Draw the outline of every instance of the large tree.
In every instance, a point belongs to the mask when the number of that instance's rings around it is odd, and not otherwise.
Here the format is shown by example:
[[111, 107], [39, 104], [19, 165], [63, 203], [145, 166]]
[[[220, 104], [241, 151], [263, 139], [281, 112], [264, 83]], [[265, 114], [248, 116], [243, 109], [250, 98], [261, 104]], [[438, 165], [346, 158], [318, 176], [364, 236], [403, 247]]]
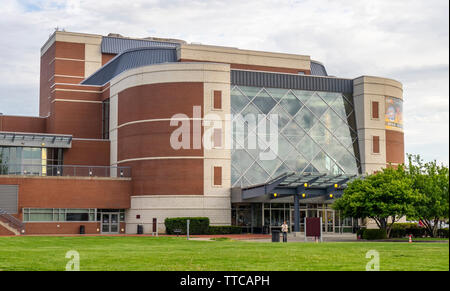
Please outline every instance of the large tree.
[[417, 202], [419, 198], [419, 194], [413, 188], [413, 182], [406, 171], [404, 167], [401, 165], [397, 167], [389, 167], [371, 175], [357, 179], [349, 183], [347, 188], [344, 191], [343, 196], [335, 201], [333, 207], [347, 217], [362, 218], [370, 218], [374, 220], [380, 229], [385, 229], [389, 236], [394, 223], [404, 216], [411, 216], [414, 212], [414, 206]]
[[413, 188], [417, 190], [420, 195], [420, 198], [414, 206], [415, 210], [415, 215], [410, 216], [421, 221], [429, 235], [433, 237], [437, 236], [437, 228], [440, 220], [444, 220], [449, 218], [449, 168], [442, 165], [438, 165], [436, 161], [424, 163], [419, 155], [408, 155], [408, 164], [407, 171], [413, 182]]

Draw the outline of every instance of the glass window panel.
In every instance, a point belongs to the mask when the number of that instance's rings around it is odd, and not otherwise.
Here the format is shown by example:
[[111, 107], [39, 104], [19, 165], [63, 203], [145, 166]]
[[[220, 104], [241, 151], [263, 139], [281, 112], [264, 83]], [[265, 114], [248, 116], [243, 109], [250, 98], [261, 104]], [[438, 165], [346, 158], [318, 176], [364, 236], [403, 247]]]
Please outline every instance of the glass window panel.
[[266, 182], [268, 180], [269, 176], [265, 171], [258, 163], [254, 163], [250, 168], [245, 174], [244, 176], [252, 185]]
[[296, 151], [294, 151], [289, 154], [287, 160], [286, 158], [285, 164], [293, 171], [298, 172], [302, 172], [308, 164], [308, 162], [301, 154]]
[[310, 165], [307, 166], [304, 171], [306, 173], [319, 173], [319, 172], [314, 166], [310, 164]]
[[317, 93], [312, 96], [307, 104], [307, 106], [319, 119], [321, 116], [329, 107], [319, 96]]
[[331, 140], [331, 141], [325, 149], [328, 155], [330, 155], [334, 160], [338, 160], [340, 159], [342, 155], [346, 150], [342, 145], [337, 139], [333, 137]]
[[66, 221], [89, 221], [89, 213], [85, 212], [86, 213], [72, 213], [68, 212], [70, 213], [66, 213]]
[[273, 97], [276, 102], [279, 102], [284, 95], [289, 91], [288, 89], [274, 88], [266, 88], [266, 89], [271, 96]]
[[279, 142], [278, 151], [278, 155], [283, 161], [286, 159], [290, 152], [294, 150], [294, 148], [292, 144], [286, 139], [281, 135], [279, 135]]
[[260, 160], [258, 161], [260, 165], [264, 168], [269, 175], [270, 175], [275, 172], [275, 171], [282, 163], [282, 161], [280, 159], [276, 158], [272, 160]]
[[345, 119], [347, 119], [347, 116], [351, 113], [352, 109], [352, 106], [345, 100], [343, 96], [341, 96], [336, 99], [336, 100], [331, 106], [336, 112], [338, 115]]
[[327, 142], [328, 139], [328, 144], [331, 137], [332, 137], [330, 132], [320, 123], [318, 123], [310, 130], [309, 134], [315, 141], [321, 145], [325, 145]]
[[317, 154], [312, 163], [317, 170], [322, 173], [331, 173], [331, 170], [334, 165], [334, 163], [331, 158], [322, 151], [321, 152]]
[[309, 131], [315, 123], [316, 123], [317, 119], [312, 113], [309, 109], [304, 107], [304, 108], [300, 110], [300, 112], [296, 115], [294, 119], [298, 124], [299, 125], [307, 131]]
[[355, 113], [353, 112], [349, 115], [348, 119], [348, 123], [351, 129], [356, 132], [356, 120]]
[[343, 168], [346, 174], [357, 174], [358, 172], [358, 168], [357, 163], [355, 157], [346, 151], [346, 152], [343, 153], [342, 157], [338, 161], [339, 165]]
[[346, 124], [345, 120], [344, 120], [337, 115], [334, 111], [330, 109], [326, 113], [325, 112], [321, 118], [321, 120], [325, 125], [328, 128], [333, 132], [338, 128]]
[[305, 135], [305, 136], [302, 140], [298, 145], [297, 147], [300, 152], [307, 160], [311, 161], [320, 150], [319, 146], [307, 135]]
[[327, 92], [317, 92], [324, 101], [329, 105], [333, 104], [333, 103], [336, 99], [337, 98], [342, 95], [341, 93]]
[[280, 130], [285, 127], [285, 126], [290, 120], [290, 118], [287, 112], [279, 105], [277, 105], [273, 110], [271, 113], [272, 114], [277, 114], [278, 116], [278, 127]]
[[344, 125], [337, 129], [334, 134], [335, 134], [337, 138], [346, 148], [350, 147], [353, 143], [353, 139], [352, 139], [350, 130], [348, 126], [346, 125]]
[[280, 103], [283, 107], [291, 116], [295, 116], [300, 109], [303, 105], [298, 99], [292, 92], [290, 92], [285, 96], [284, 96]]
[[282, 163], [284, 164], [281, 164], [278, 168], [272, 175], [273, 178], [277, 177], [288, 172], [289, 172], [293, 171], [285, 165], [287, 164]]
[[235, 168], [237, 167], [234, 167], [234, 162], [232, 163], [231, 174], [231, 183], [234, 184], [241, 176], [241, 175], [240, 171]]
[[257, 105], [260, 110], [265, 114], [268, 114], [276, 104], [275, 100], [264, 90], [262, 90], [255, 98], [252, 102]]
[[53, 213], [31, 213], [29, 216], [29, 221], [53, 221]]
[[249, 99], [244, 95], [242, 93], [236, 86], [231, 92], [231, 97], [230, 95], [231, 101], [231, 108], [233, 112], [233, 113], [237, 114], [249, 103]]
[[32, 159], [37, 160], [41, 160], [42, 158], [41, 149], [39, 148], [32, 148], [31, 153], [32, 151]]
[[298, 124], [292, 121], [287, 124], [287, 125], [282, 131], [281, 133], [293, 144], [296, 145], [300, 142], [301, 138], [305, 135], [305, 131], [298, 126]]
[[243, 149], [236, 149], [232, 154], [232, 162], [235, 167], [242, 173], [250, 167], [251, 163], [255, 160]]
[[312, 95], [316, 93], [313, 91], [295, 90], [292, 90], [292, 91], [303, 104], [307, 103], [308, 101], [312, 96]]
[[241, 91], [251, 100], [260, 92], [262, 88], [258, 87], [240, 86]]

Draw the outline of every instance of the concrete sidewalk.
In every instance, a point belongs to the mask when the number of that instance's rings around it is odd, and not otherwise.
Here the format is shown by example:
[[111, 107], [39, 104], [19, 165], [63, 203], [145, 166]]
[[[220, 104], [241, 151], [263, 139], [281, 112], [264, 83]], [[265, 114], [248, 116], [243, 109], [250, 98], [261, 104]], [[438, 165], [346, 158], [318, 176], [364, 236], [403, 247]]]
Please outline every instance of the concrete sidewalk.
[[[356, 234], [349, 233], [341, 234], [331, 233], [329, 234], [323, 234], [323, 242], [354, 242], [358, 241], [356, 235]], [[288, 236], [288, 243], [295, 242], [305, 242], [305, 238], [304, 233], [289, 233]], [[257, 242], [271, 242], [271, 236], [270, 238], [257, 239], [253, 239], [250, 241]], [[315, 238], [313, 237], [308, 237], [306, 242], [315, 242]], [[280, 242], [282, 242], [282, 236], [280, 236]]]

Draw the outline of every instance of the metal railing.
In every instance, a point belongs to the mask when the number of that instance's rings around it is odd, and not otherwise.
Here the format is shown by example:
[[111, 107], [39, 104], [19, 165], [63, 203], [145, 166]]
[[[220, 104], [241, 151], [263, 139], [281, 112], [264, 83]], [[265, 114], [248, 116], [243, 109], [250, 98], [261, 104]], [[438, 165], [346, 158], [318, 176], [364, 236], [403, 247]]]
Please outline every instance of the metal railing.
[[131, 167], [100, 166], [69, 165], [41, 165], [19, 164], [0, 165], [0, 175], [18, 175], [41, 176], [61, 176], [84, 177], [102, 177], [125, 178], [131, 177]]
[[0, 220], [1, 220], [9, 225], [20, 233], [23, 231], [25, 226], [23, 222], [15, 217], [7, 213], [7, 212], [0, 208]]

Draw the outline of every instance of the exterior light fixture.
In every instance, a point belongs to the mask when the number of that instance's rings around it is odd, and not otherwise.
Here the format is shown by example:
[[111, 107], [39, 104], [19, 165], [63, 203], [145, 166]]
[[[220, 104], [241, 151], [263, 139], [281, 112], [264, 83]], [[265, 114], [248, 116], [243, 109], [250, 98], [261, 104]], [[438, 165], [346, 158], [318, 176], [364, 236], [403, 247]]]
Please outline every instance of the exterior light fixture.
[[332, 198], [333, 198], [333, 194], [329, 194], [329, 197]]
[[304, 183], [304, 187], [307, 188], [308, 187], [308, 183]]
[[89, 176], [93, 176], [91, 175], [93, 174], [91, 168], [89, 171]]
[[120, 172], [120, 176], [123, 177], [124, 175], [124, 173], [122, 169]]
[[334, 188], [338, 188], [339, 185], [338, 184], [334, 184]]
[[279, 195], [276, 193], [274, 193], [273, 196], [275, 198]]
[[307, 197], [306, 196], [305, 192], [304, 194], [303, 192], [301, 196], [303, 197], [301, 198], [303, 198]]

